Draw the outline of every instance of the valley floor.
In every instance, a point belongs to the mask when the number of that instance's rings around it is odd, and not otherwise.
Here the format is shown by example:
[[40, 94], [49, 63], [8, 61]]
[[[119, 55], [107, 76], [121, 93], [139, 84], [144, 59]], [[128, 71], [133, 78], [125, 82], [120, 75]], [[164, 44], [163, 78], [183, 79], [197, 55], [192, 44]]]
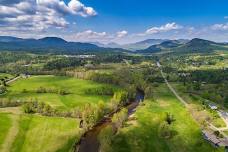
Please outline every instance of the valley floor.
[[[165, 84], [161, 84], [159, 87], [155, 88], [154, 98], [145, 101], [145, 106], [141, 106], [137, 111], [135, 115], [136, 120], [129, 121], [126, 125], [114, 138], [113, 151], [118, 152], [136, 152], [140, 151], [149, 152], [163, 152], [161, 151], [168, 152], [168, 151], [175, 152], [200, 152], [219, 151], [223, 151], [223, 149], [216, 149], [203, 139], [200, 127], [180, 101], [173, 95]], [[165, 138], [160, 135], [162, 121], [163, 123], [167, 112], [173, 114], [175, 119], [171, 128], [173, 135], [171, 138]]]

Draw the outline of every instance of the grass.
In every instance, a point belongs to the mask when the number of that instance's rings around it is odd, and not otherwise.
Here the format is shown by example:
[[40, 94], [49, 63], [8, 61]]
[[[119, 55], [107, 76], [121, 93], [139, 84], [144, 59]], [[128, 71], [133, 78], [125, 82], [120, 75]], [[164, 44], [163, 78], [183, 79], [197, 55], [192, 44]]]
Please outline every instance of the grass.
[[4, 73], [0, 73], [0, 79], [2, 79], [6, 77], [10, 78], [14, 77], [10, 74]]
[[[2, 96], [0, 96], [0, 98], [4, 98], [20, 100], [25, 100], [36, 99], [39, 101], [45, 102], [56, 108], [63, 109], [67, 109], [74, 108], [74, 107], [82, 105], [89, 102], [92, 103], [96, 103], [102, 100], [106, 102], [110, 100], [111, 96], [107, 96], [91, 95], [85, 94], [85, 90], [91, 88], [96, 88], [104, 86], [106, 86], [105, 84], [101, 84], [90, 81], [85, 80], [81, 80], [73, 78], [56, 76], [35, 76], [27, 79], [22, 79], [12, 84], [11, 85], [8, 89], [8, 93]], [[51, 93], [41, 93], [39, 94], [34, 91], [41, 87], [58, 89], [62, 89], [66, 90], [70, 92], [70, 94], [66, 95], [62, 95]], [[28, 90], [26, 91], [28, 92], [23, 92], [24, 89]], [[113, 86], [116, 90], [117, 88]]]
[[80, 133], [79, 127], [78, 124], [79, 124], [78, 120], [74, 119], [64, 118], [46, 117], [36, 116], [26, 115], [22, 115], [20, 116], [19, 125], [19, 131], [13, 143], [12, 147], [10, 151], [13, 152], [32, 152], [30, 151], [37, 152], [52, 152], [57, 151], [61, 152], [61, 148], [62, 149], [66, 152], [70, 150], [71, 149], [73, 144], [76, 140], [77, 139], [79, 139]]
[[5, 139], [7, 136], [7, 135], [12, 123], [10, 117], [10, 116], [11, 115], [7, 114], [0, 113], [0, 149], [1, 149], [3, 142], [4, 144]]
[[211, 119], [211, 123], [215, 126], [219, 128], [222, 127], [226, 127], [226, 126], [225, 122], [221, 119], [217, 112], [212, 110], [207, 107], [204, 107], [203, 109], [202, 101], [205, 100], [200, 97], [196, 95], [192, 96], [191, 97], [188, 93], [184, 93], [185, 88], [184, 87], [182, 84], [183, 83], [172, 83], [172, 85], [178, 93], [184, 100], [193, 105], [196, 105], [198, 110], [201, 109], [202, 112], [203, 110], [205, 114], [206, 113]]
[[[115, 136], [113, 146], [113, 151], [118, 152], [135, 152], [142, 151], [165, 152], [169, 151], [174, 152], [199, 152], [218, 151], [222, 151], [222, 149], [215, 149], [208, 143], [203, 139], [200, 128], [199, 126], [186, 109], [176, 98], [168, 89], [164, 84], [154, 89], [154, 99], [150, 99], [145, 101], [146, 105], [139, 107], [135, 115], [136, 119], [136, 122], [132, 123], [129, 120], [125, 128], [121, 129], [119, 133]], [[176, 120], [173, 124], [172, 128], [174, 135], [172, 138], [168, 139], [162, 138], [159, 133], [159, 126], [164, 120], [166, 112], [173, 114]]]

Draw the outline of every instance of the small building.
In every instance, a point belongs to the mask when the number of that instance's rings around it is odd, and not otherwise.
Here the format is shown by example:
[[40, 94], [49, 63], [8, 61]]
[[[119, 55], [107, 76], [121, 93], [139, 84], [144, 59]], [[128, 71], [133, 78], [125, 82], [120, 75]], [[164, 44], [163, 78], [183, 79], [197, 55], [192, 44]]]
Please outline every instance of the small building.
[[225, 138], [220, 138], [215, 135], [212, 131], [207, 130], [203, 130], [202, 133], [203, 136], [205, 140], [206, 140], [211, 143], [214, 147], [226, 147], [227, 149], [228, 145], [228, 139], [224, 137]]
[[210, 103], [207, 105], [211, 108], [209, 109], [215, 110], [219, 109], [218, 108], [215, 104], [211, 103]]
[[202, 134], [205, 140], [209, 141], [214, 147], [219, 147], [220, 140], [218, 139], [216, 135], [213, 134], [215, 133], [208, 131], [204, 130], [203, 132], [202, 130]]
[[96, 67], [92, 64], [88, 63], [89, 64], [85, 64], [84, 67], [88, 69], [94, 69]]

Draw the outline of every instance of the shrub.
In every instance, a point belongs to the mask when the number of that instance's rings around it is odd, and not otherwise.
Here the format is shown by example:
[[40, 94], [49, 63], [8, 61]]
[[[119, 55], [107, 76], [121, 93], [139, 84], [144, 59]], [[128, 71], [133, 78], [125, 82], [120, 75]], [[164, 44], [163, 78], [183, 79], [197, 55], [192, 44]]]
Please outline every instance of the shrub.
[[128, 110], [125, 108], [123, 109], [119, 112], [115, 114], [114, 115], [112, 119], [112, 121], [114, 125], [117, 129], [121, 128], [128, 117]]
[[104, 87], [96, 88], [92, 88], [85, 90], [85, 93], [88, 94], [103, 95], [113, 95], [114, 93], [114, 89], [111, 87], [106, 86]]
[[173, 115], [170, 113], [166, 113], [166, 116], [165, 120], [169, 125], [173, 124], [171, 123], [175, 121], [174, 115]]
[[0, 94], [4, 94], [7, 90], [5, 86], [0, 86]]
[[165, 138], [171, 138], [172, 136], [172, 130], [170, 124], [169, 126], [166, 122], [162, 122], [164, 123], [161, 123], [159, 127], [159, 131], [160, 137]]
[[24, 104], [23, 107], [23, 111], [26, 113], [30, 114], [31, 113], [35, 113], [36, 111], [34, 110], [36, 110], [33, 105], [33, 103], [29, 103], [31, 102]]
[[83, 127], [85, 130], [89, 130], [90, 129], [96, 124], [99, 119], [98, 108], [95, 106], [90, 104], [86, 104], [83, 109], [82, 116], [83, 123]]
[[103, 129], [100, 133], [98, 137], [98, 139], [100, 143], [99, 152], [110, 152], [112, 149], [111, 148], [114, 132], [112, 126], [107, 126], [107, 127]]
[[6, 99], [0, 99], [0, 107], [4, 108], [5, 107], [16, 107], [21, 105], [22, 103], [23, 105], [23, 102], [10, 100]]

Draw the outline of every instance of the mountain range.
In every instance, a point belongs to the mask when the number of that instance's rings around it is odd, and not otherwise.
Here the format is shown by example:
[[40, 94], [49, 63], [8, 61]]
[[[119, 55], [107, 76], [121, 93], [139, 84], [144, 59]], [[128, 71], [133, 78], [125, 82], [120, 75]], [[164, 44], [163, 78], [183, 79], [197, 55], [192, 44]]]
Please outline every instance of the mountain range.
[[116, 48], [110, 48], [100, 47], [96, 45], [90, 43], [72, 42], [64, 41], [66, 40], [56, 37], [47, 37], [40, 39], [25, 39], [14, 37], [4, 36], [0, 36], [0, 50], [5, 51], [21, 51], [38, 52], [57, 53], [82, 53], [91, 52], [114, 51], [112, 52], [120, 51], [124, 51], [124, 50], [120, 48], [114, 49]]
[[170, 40], [163, 42], [159, 44], [153, 45], [145, 49], [137, 50], [134, 52], [141, 53], [151, 53], [166, 52], [170, 51], [172, 52], [191, 53], [206, 53], [211, 52], [215, 50], [228, 50], [228, 48], [226, 44], [224, 43], [218, 43], [211, 41], [206, 40], [197, 38], [195, 38], [187, 42], [185, 42], [177, 40]]
[[[124, 49], [133, 51], [138, 50], [145, 49], [153, 45], [156, 45], [166, 41], [169, 41], [169, 39], [148, 39], [134, 43], [125, 44], [121, 44], [123, 45], [113, 42], [107, 44], [103, 44], [98, 42], [89, 42], [91, 43], [101, 47], [118, 48], [122, 48]], [[185, 43], [189, 41], [190, 40], [182, 39], [177, 40], [182, 43]]]
[[116, 43], [103, 44], [98, 42], [83, 43], [81, 42], [69, 42], [63, 39], [56, 37], [47, 37], [39, 39], [24, 39], [15, 37], [5, 36], [0, 36], [0, 51], [25, 51], [38, 53], [42, 52], [49, 53], [74, 54], [75, 53], [85, 53], [94, 52], [92, 53], [101, 52], [125, 52], [144, 53], [148, 54], [162, 52], [178, 52], [189, 53], [200, 52], [198, 53], [206, 52], [210, 52], [214, 50], [227, 50], [228, 48], [226, 43], [218, 43], [211, 41], [201, 39], [197, 38], [190, 40], [180, 39], [176, 40], [160, 39], [150, 39], [134, 43], [124, 45], [120, 45]]

